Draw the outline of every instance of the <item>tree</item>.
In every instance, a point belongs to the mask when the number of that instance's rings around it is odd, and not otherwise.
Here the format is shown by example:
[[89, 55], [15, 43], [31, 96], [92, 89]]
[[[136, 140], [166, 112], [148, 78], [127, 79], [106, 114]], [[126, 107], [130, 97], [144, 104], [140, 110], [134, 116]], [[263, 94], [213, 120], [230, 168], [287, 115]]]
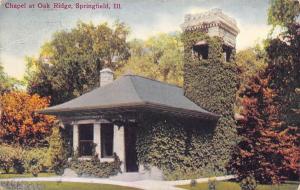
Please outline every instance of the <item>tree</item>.
[[[282, 128], [289, 131], [289, 133], [295, 137], [294, 144], [298, 147], [300, 147], [300, 119], [297, 111], [300, 107], [299, 100], [300, 102], [300, 96], [297, 89], [300, 89], [300, 23], [296, 20], [300, 18], [300, 2], [291, 0], [272, 0], [269, 12], [269, 22], [274, 28], [277, 27], [281, 28], [283, 32], [281, 32], [277, 38], [269, 39], [266, 50], [269, 63], [266, 71], [270, 77], [270, 86], [276, 93], [278, 98], [276, 100], [279, 106], [280, 119], [282, 123]], [[300, 162], [300, 149], [298, 149], [298, 162]], [[298, 177], [300, 176], [298, 171]]]
[[265, 61], [266, 56], [266, 52], [258, 44], [254, 47], [243, 50], [237, 52], [236, 57], [236, 61], [237, 65], [241, 71], [241, 85], [245, 84], [246, 83], [254, 76], [259, 72], [263, 70], [264, 70], [267, 65]]
[[96, 26], [79, 22], [76, 27], [70, 31], [63, 31], [55, 33], [51, 41], [44, 44], [41, 49], [40, 54], [38, 59], [27, 58], [27, 73], [28, 91], [32, 94], [37, 93], [43, 96], [52, 96], [51, 104], [56, 104], [64, 102], [80, 95], [94, 88], [99, 85], [99, 72], [102, 68], [107, 67], [115, 70], [122, 66], [129, 56], [129, 51], [126, 39], [129, 32], [127, 26], [122, 23], [117, 22], [110, 28], [106, 22]]
[[14, 89], [16, 89], [16, 84], [19, 84], [19, 80], [18, 82], [17, 80], [13, 78], [8, 76], [4, 71], [4, 69], [2, 65], [1, 64], [0, 62], [0, 95], [6, 92], [8, 92]]
[[282, 29], [280, 34], [266, 41], [266, 56], [267, 66], [262, 72], [252, 78], [246, 88], [241, 94], [242, 98], [244, 119], [240, 121], [239, 135], [243, 136], [243, 140], [238, 144], [237, 151], [233, 154], [233, 158], [230, 165], [233, 170], [238, 173], [241, 179], [247, 175], [253, 175], [259, 181], [263, 183], [278, 183], [285, 179], [299, 179], [299, 173], [300, 151], [299, 144], [300, 121], [298, 113], [300, 95], [296, 93], [300, 85], [300, 62], [299, 55], [300, 43], [299, 24], [295, 21], [300, 14], [300, 6], [299, 1], [285, 0], [272, 0], [269, 11], [269, 22], [274, 28], [278, 27]]
[[117, 71], [117, 75], [120, 75], [124, 73], [129, 73], [136, 74], [144, 76], [158, 80], [182, 86], [183, 82], [183, 45], [181, 41], [179, 33], [171, 34], [163, 34], [165, 33], [153, 36], [144, 41], [138, 40], [134, 40], [130, 42], [130, 49], [131, 55], [129, 59], [124, 66]]
[[278, 107], [274, 99], [276, 95], [274, 91], [268, 87], [270, 79], [262, 74], [259, 76], [253, 77], [246, 87], [245, 91], [240, 95], [243, 96], [242, 102], [244, 109], [242, 114], [245, 118], [239, 121], [238, 133], [242, 138], [238, 145], [236, 150], [233, 155], [229, 166], [235, 174], [238, 174], [239, 180], [244, 179], [249, 176], [254, 176], [257, 181], [261, 183], [277, 183], [281, 182], [287, 178], [287, 174], [296, 173], [297, 169], [300, 169], [298, 165], [299, 149], [292, 143], [295, 139], [294, 135], [289, 134], [287, 129], [283, 130], [278, 115]]
[[2, 112], [0, 116], [0, 137], [2, 141], [11, 144], [19, 144], [23, 146], [32, 146], [47, 145], [46, 137], [48, 137], [51, 133], [51, 128], [55, 120], [54, 117], [36, 113], [36, 111], [42, 109], [46, 108], [49, 104], [49, 98], [42, 98], [38, 95], [30, 95], [24, 92], [11, 92], [0, 96], [0, 107], [2, 108]]
[[245, 86], [249, 81], [253, 77], [258, 73], [266, 68], [267, 65], [266, 60], [266, 53], [264, 49], [259, 45], [255, 45], [257, 46], [250, 48], [237, 52], [236, 57], [236, 63], [240, 72], [239, 73], [240, 84], [239, 89], [237, 93], [237, 98], [235, 108], [235, 113], [239, 115], [242, 109], [242, 97], [239, 97], [238, 94], [245, 90]]

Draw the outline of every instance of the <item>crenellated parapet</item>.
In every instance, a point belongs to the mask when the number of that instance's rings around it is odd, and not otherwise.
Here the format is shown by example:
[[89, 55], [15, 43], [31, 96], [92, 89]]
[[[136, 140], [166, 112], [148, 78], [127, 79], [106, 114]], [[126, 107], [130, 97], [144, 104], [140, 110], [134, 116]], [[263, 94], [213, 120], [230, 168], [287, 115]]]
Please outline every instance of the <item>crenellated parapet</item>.
[[232, 18], [224, 14], [221, 9], [213, 9], [211, 10], [203, 13], [195, 14], [189, 14], [185, 15], [184, 22], [181, 26], [181, 27], [183, 31], [194, 30], [198, 30], [206, 33], [210, 36], [217, 36], [223, 38], [224, 41], [226, 45], [230, 46], [235, 49], [236, 43], [236, 36], [238, 35], [239, 31], [236, 21]]

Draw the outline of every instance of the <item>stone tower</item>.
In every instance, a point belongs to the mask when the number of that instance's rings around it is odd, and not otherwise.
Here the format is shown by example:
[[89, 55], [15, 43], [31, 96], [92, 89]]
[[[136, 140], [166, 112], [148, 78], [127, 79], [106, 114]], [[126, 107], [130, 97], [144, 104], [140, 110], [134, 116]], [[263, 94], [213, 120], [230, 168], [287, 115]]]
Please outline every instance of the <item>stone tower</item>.
[[225, 174], [227, 163], [229, 162], [232, 150], [236, 143], [237, 138], [236, 127], [234, 117], [234, 107], [238, 82], [237, 72], [236, 71], [237, 67], [234, 60], [236, 43], [236, 37], [239, 32], [235, 20], [227, 16], [219, 9], [214, 9], [207, 12], [199, 14], [189, 14], [185, 16], [184, 22], [181, 26], [183, 30], [184, 56], [184, 92], [187, 97], [203, 108], [209, 111], [220, 115], [219, 121], [212, 126], [203, 125], [198, 127], [213, 129], [209, 135], [205, 134], [201, 137], [196, 137], [202, 141], [200, 148], [196, 150], [201, 155], [208, 155], [199, 158], [200, 165], [199, 170], [203, 173]]
[[[216, 36], [222, 38], [224, 43], [223, 46], [224, 58], [228, 61], [230, 58], [232, 51], [236, 46], [236, 38], [239, 32], [236, 21], [232, 18], [224, 14], [221, 9], [213, 9], [207, 12], [196, 14], [189, 14], [185, 15], [184, 22], [181, 26], [183, 31], [196, 31], [206, 33], [211, 37], [215, 37]], [[203, 40], [194, 44], [193, 50], [200, 56], [204, 59], [208, 57], [208, 53], [207, 46], [208, 46], [207, 41]]]

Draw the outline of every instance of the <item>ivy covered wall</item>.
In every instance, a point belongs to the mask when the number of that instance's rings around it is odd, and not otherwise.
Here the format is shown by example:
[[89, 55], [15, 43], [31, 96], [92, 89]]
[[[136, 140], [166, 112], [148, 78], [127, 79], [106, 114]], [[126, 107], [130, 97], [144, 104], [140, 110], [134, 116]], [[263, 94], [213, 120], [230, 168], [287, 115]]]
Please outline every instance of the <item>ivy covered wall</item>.
[[201, 121], [189, 120], [181, 118], [170, 117], [159, 115], [153, 115], [151, 116], [147, 115], [139, 124], [137, 135], [137, 151], [139, 163], [143, 165], [147, 168], [151, 168], [151, 166], [156, 166], [162, 170], [166, 179], [189, 179], [202, 176], [209, 176], [222, 174], [217, 170], [215, 170], [214, 164], [214, 157], [211, 156], [210, 152], [211, 150], [206, 148], [206, 144], [210, 141], [213, 136], [215, 122], [209, 121]]
[[[206, 120], [200, 121], [164, 116], [147, 115], [140, 120], [137, 135], [137, 151], [139, 163], [147, 167], [155, 166], [163, 170], [164, 174], [167, 179], [187, 179], [205, 176], [223, 175], [227, 172], [225, 168], [230, 157], [232, 149], [237, 140], [234, 117], [234, 107], [237, 84], [236, 66], [233, 58], [235, 53], [234, 51], [229, 62], [224, 61], [222, 50], [222, 40], [218, 38], [211, 38], [202, 33], [196, 32], [185, 32], [183, 35], [183, 41], [185, 46], [184, 85], [185, 95], [204, 109], [221, 115], [220, 119], [216, 122]], [[206, 40], [209, 45], [209, 55], [207, 60], [193, 59], [191, 49], [194, 44], [201, 40]]]
[[[234, 118], [234, 106], [236, 98], [236, 93], [238, 86], [238, 82], [237, 67], [234, 59], [235, 57], [235, 52], [234, 48], [228, 62], [226, 62], [223, 56], [223, 43], [222, 39], [215, 37], [210, 37], [205, 34], [198, 31], [185, 31], [183, 35], [184, 51], [184, 85], [185, 95], [201, 107], [211, 112], [219, 114], [221, 116], [216, 126], [213, 136], [210, 141], [207, 141], [205, 147], [211, 151], [209, 151], [213, 159], [209, 161], [214, 163], [214, 170], [224, 173], [226, 172], [225, 166], [226, 166], [230, 158], [231, 152], [238, 139], [237, 137], [236, 126]], [[208, 53], [208, 59], [192, 59], [192, 46], [201, 40], [205, 40], [208, 44], [209, 48]], [[199, 161], [202, 162], [207, 162], [208, 156], [206, 159]]]

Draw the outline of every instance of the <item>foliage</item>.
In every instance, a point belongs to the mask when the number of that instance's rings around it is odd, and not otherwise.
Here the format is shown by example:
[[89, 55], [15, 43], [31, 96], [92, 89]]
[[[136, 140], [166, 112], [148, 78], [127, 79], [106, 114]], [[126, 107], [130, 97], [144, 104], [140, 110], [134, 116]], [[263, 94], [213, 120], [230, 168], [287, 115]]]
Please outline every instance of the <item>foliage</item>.
[[42, 98], [38, 95], [30, 95], [24, 92], [11, 92], [0, 96], [0, 106], [2, 109], [2, 113], [0, 116], [0, 137], [2, 141], [11, 144], [19, 144], [23, 146], [36, 146], [48, 144], [45, 138], [51, 134], [51, 128], [55, 120], [55, 118], [51, 116], [44, 115], [36, 113], [36, 111], [44, 108], [49, 105], [49, 98]]
[[20, 172], [19, 167], [20, 169], [20, 163], [22, 167], [22, 163], [23, 165], [21, 157], [22, 153], [22, 149], [19, 149], [21, 148], [5, 145], [0, 145], [0, 168], [6, 172], [7, 173], [9, 173], [12, 168], [16, 169], [16, 172]]
[[46, 148], [29, 148], [31, 149], [26, 148], [26, 149], [19, 146], [13, 145], [1, 144], [0, 147], [0, 168], [6, 172], [7, 173], [11, 172], [13, 168], [15, 172], [21, 174], [26, 173], [24, 172], [29, 172], [37, 176], [40, 171], [48, 171], [53, 167], [51, 162], [49, 162], [49, 159], [51, 159], [51, 155], [49, 155], [49, 150]]
[[236, 63], [240, 71], [240, 74], [241, 86], [245, 86], [242, 84], [245, 84], [254, 76], [259, 72], [265, 69], [267, 65], [266, 60], [265, 62], [266, 56], [266, 52], [258, 45], [257, 44], [254, 48], [250, 48], [243, 50], [237, 52], [236, 57]]
[[[276, 93], [277, 97], [275, 100], [279, 106], [280, 119], [282, 123], [282, 128], [294, 129], [289, 131], [296, 137], [295, 143], [299, 148], [300, 136], [300, 118], [296, 111], [300, 109], [300, 96], [298, 92], [297, 94], [297, 89], [300, 88], [300, 50], [300, 26], [298, 22], [289, 23], [291, 22], [288, 20], [294, 20], [300, 16], [300, 7], [299, 2], [295, 7], [298, 11], [290, 15], [290, 19], [282, 20], [287, 28], [287, 30], [281, 33], [277, 38], [268, 40], [268, 44], [266, 48], [267, 53], [268, 57], [268, 66], [266, 70], [266, 74], [270, 77], [270, 82], [269, 86]], [[282, 1], [278, 0], [274, 3], [279, 3]], [[282, 16], [280, 13], [277, 17], [281, 18]], [[292, 5], [286, 5], [290, 7]], [[278, 6], [277, 9], [281, 9]], [[294, 4], [292, 1], [290, 3]]]
[[132, 40], [130, 43], [130, 53], [131, 55], [129, 59], [123, 67], [116, 71], [117, 75], [120, 75], [126, 73], [136, 74], [144, 76], [158, 80], [182, 86], [183, 80], [183, 45], [180, 38], [180, 33], [174, 34], [161, 34], [151, 37], [144, 41], [138, 40]]
[[255, 180], [256, 179], [251, 176], [247, 176], [246, 178], [242, 180], [240, 186], [241, 186], [241, 190], [255, 190], [257, 186], [257, 185]]
[[57, 126], [53, 128], [52, 133], [49, 139], [49, 146], [48, 153], [50, 160], [51, 164], [51, 168], [50, 169], [54, 171], [57, 175], [62, 175], [66, 164], [67, 158], [64, 148], [63, 140], [62, 137], [59, 126]]
[[51, 104], [56, 104], [64, 102], [89, 91], [99, 85], [99, 72], [101, 68], [108, 67], [115, 70], [122, 66], [129, 56], [128, 45], [126, 41], [128, 30], [127, 26], [122, 23], [116, 22], [111, 28], [106, 22], [96, 26], [92, 24], [87, 24], [79, 22], [76, 28], [74, 28], [70, 31], [63, 31], [55, 33], [51, 41], [43, 45], [40, 52], [39, 59], [27, 57], [27, 74], [26, 79], [28, 83], [28, 91], [32, 94], [37, 93], [43, 96], [51, 96], [52, 98]]
[[111, 176], [116, 175], [120, 172], [121, 172], [120, 165], [121, 167], [121, 162], [119, 158], [115, 153], [114, 155], [114, 161], [110, 162], [100, 162], [98, 156], [94, 156], [93, 159], [89, 160], [80, 160], [77, 158], [72, 158], [72, 160], [68, 162], [70, 168], [76, 172], [79, 176], [83, 176], [100, 177], [107, 177]]
[[[32, 174], [31, 173], [27, 173], [19, 174], [13, 173], [5, 174], [3, 173], [0, 175], [0, 179], [4, 179], [19, 178], [32, 178]], [[48, 172], [46, 174], [45, 172], [41, 172], [39, 175], [39, 177], [52, 177], [56, 176], [56, 174]]]
[[238, 174], [239, 179], [245, 178], [248, 176], [253, 175], [254, 178], [261, 183], [277, 183], [282, 181], [287, 173], [296, 172], [299, 168], [297, 158], [298, 160], [298, 149], [293, 145], [294, 137], [288, 133], [288, 129], [282, 129], [282, 125], [278, 117], [278, 109], [276, 103], [273, 101], [276, 94], [268, 87], [269, 83], [269, 79], [262, 75], [262, 76], [254, 78], [248, 85], [246, 89], [243, 93], [243, 105], [244, 109], [243, 113], [244, 119], [240, 121], [238, 132], [243, 138], [239, 143], [237, 149], [233, 155], [232, 160], [229, 167], [234, 170], [234, 173]]
[[24, 159], [24, 164], [25, 170], [27, 173], [30, 172], [36, 172], [37, 170], [38, 169], [42, 171], [46, 171], [51, 167], [51, 163], [49, 162], [50, 156], [49, 158], [49, 153], [48, 148], [27, 148], [26, 150], [25, 148], [22, 157], [23, 161]]
[[[212, 174], [216, 172], [226, 174], [226, 166], [230, 158], [232, 150], [238, 139], [236, 132], [236, 125], [233, 117], [234, 115], [234, 106], [236, 98], [236, 93], [238, 85], [237, 68], [235, 61], [235, 50], [233, 49], [229, 62], [225, 62], [222, 52], [222, 39], [215, 37], [212, 38], [196, 30], [191, 31], [187, 31], [183, 34], [184, 50], [184, 85], [185, 95], [201, 107], [209, 111], [221, 115], [215, 127], [212, 136], [204, 142], [199, 142], [203, 148], [198, 151], [202, 154], [208, 154], [202, 159], [197, 160], [200, 166], [199, 169], [204, 168], [209, 162], [213, 165], [210, 169]], [[204, 39], [209, 45], [209, 50], [208, 59], [197, 59], [192, 57], [192, 49], [194, 44]]]
[[13, 78], [8, 76], [4, 71], [4, 69], [1, 64], [1, 61], [0, 64], [0, 95], [6, 92], [12, 91], [12, 90], [16, 89], [16, 84], [19, 84], [19, 80], [18, 82], [17, 80]]
[[[206, 148], [207, 143], [211, 137], [211, 135], [213, 128], [213, 124], [208, 122], [199, 123], [195, 120], [186, 120], [182, 118], [170, 117], [159, 115], [146, 114], [148, 115], [140, 119], [137, 131], [137, 139], [136, 146], [138, 162], [148, 168], [152, 166], [155, 166], [162, 169], [166, 179], [174, 180], [175, 179], [189, 179], [204, 176], [219, 175], [218, 170], [214, 170], [214, 164], [216, 157], [210, 155], [211, 149]], [[199, 161], [203, 159], [203, 163]]]
[[195, 187], [197, 185], [197, 181], [194, 179], [193, 178], [190, 182], [190, 186], [193, 187]]
[[[217, 123], [209, 120], [200, 122], [195, 120], [186, 120], [182, 118], [167, 117], [148, 114], [139, 121], [140, 125], [137, 134], [137, 154], [139, 163], [148, 167], [155, 166], [162, 169], [167, 179], [195, 178], [195, 177], [225, 174], [227, 169], [225, 167], [229, 159], [232, 149], [237, 139], [235, 128], [235, 123], [233, 117], [233, 110], [237, 83], [236, 66], [233, 61], [225, 63], [222, 56], [222, 41], [217, 38], [211, 38], [202, 33], [194, 32], [186, 32], [183, 36], [185, 65], [184, 82], [185, 95], [202, 107], [208, 110], [219, 114], [222, 116]], [[191, 51], [192, 45], [202, 39], [207, 40], [210, 45], [210, 52], [208, 60], [196, 60], [192, 59]]]
[[298, 16], [299, 16], [300, 8], [299, 1], [295, 0], [271, 0], [270, 2], [270, 6], [268, 12], [268, 23], [274, 26], [278, 25], [284, 27], [289, 27], [295, 23]]
[[[259, 190], [296, 190], [299, 184], [287, 184], [269, 185], [264, 185], [258, 184], [256, 189]], [[237, 183], [235, 182], [221, 181], [216, 184], [216, 189], [219, 190], [241, 190], [240, 185]], [[178, 186], [178, 187], [191, 190], [207, 190], [208, 188], [208, 183], [199, 183], [194, 187], [189, 186], [191, 185], [184, 185]]]
[[[267, 65], [266, 60], [266, 53], [264, 49], [259, 45], [256, 45], [254, 48], [250, 48], [237, 52], [236, 57], [236, 61], [238, 68], [240, 72], [239, 74], [240, 84], [237, 94], [238, 95], [243, 91], [245, 90], [245, 87], [251, 78], [261, 71], [265, 69]], [[237, 98], [235, 108], [235, 113], [240, 114], [240, 113], [242, 109], [242, 97], [237, 96]]]
[[208, 190], [216, 190], [216, 180], [214, 179], [209, 179], [208, 182]]

